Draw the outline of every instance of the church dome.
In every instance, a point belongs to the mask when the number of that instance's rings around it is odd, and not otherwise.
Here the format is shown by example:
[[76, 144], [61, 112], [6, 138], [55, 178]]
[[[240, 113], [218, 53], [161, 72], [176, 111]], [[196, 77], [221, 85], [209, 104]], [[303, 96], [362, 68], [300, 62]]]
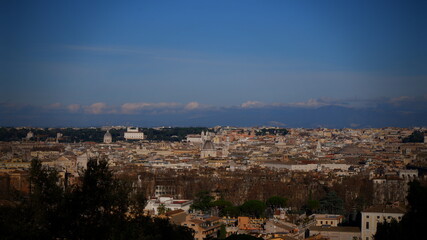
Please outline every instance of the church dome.
[[106, 143], [111, 143], [112, 141], [112, 137], [111, 132], [110, 134], [108, 130], [104, 135], [104, 140], [103, 138], [105, 144]]
[[202, 150], [213, 150], [215, 149], [213, 144], [211, 140], [206, 140], [203, 145]]

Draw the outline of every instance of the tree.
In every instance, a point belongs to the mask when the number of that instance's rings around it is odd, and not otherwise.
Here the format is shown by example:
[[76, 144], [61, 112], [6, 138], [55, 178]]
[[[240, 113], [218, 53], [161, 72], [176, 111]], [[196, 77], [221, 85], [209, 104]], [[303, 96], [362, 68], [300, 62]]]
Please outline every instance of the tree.
[[227, 210], [227, 207], [232, 207], [233, 205], [232, 203], [223, 199], [219, 199], [219, 200], [212, 202], [211, 205], [212, 207], [217, 208], [218, 212], [219, 212], [219, 216], [225, 216], [227, 215], [225, 211], [226, 208]]
[[342, 214], [343, 210], [343, 200], [333, 191], [329, 191], [326, 196], [320, 200], [320, 208], [327, 213], [332, 214]]
[[386, 222], [378, 223], [377, 227], [377, 231], [374, 237], [375, 239], [379, 239], [396, 240], [402, 239], [401, 237], [403, 234], [401, 225], [393, 218], [390, 222], [384, 221]]
[[402, 140], [403, 143], [420, 143], [424, 142], [424, 133], [422, 131], [416, 130], [412, 132], [412, 134]]
[[130, 210], [133, 215], [138, 216], [143, 214], [144, 212], [145, 207], [147, 203], [147, 197], [146, 199], [144, 192], [139, 188], [137, 188], [133, 190], [130, 195]]
[[212, 206], [213, 199], [214, 199], [211, 195], [210, 197], [209, 191], [202, 191], [198, 193], [197, 192], [196, 197], [192, 205], [191, 206], [192, 209], [199, 210], [205, 212], [209, 211]]
[[111, 235], [111, 231], [115, 231], [119, 225], [125, 221], [125, 215], [129, 208], [129, 196], [131, 189], [125, 182], [114, 178], [113, 173], [109, 168], [107, 160], [101, 159], [90, 159], [87, 164], [87, 168], [83, 173], [83, 179], [82, 186], [74, 191], [71, 201], [70, 207], [75, 208], [76, 211], [82, 213], [74, 218], [78, 222], [74, 222], [76, 228], [79, 228], [82, 238], [91, 239], [103, 236], [106, 238]]
[[266, 207], [265, 203], [261, 201], [257, 200], [248, 200], [250, 201], [246, 201], [240, 208], [240, 209], [242, 213], [252, 217], [256, 217], [258, 218], [262, 216], [264, 216], [264, 214]]
[[240, 208], [237, 206], [228, 206], [223, 209], [223, 215], [225, 216], [234, 217], [238, 217], [240, 214]]
[[166, 208], [164, 204], [160, 204], [157, 209], [158, 213], [158, 215], [161, 215], [166, 213]]
[[317, 200], [309, 199], [306, 204], [305, 206], [307, 214], [308, 215], [310, 215], [318, 209], [319, 209], [320, 205], [320, 202]]
[[226, 228], [225, 224], [221, 224], [221, 226], [218, 238], [221, 239], [225, 239], [226, 237], [227, 231], [226, 233]]
[[63, 194], [62, 190], [58, 185], [59, 179], [56, 171], [48, 168], [43, 167], [40, 160], [36, 158], [32, 160], [30, 170], [30, 194], [28, 198], [24, 198], [21, 203], [14, 208], [6, 209], [6, 213], [11, 214], [5, 216], [5, 222], [0, 223], [5, 228], [1, 231], [6, 237], [8, 233], [14, 237], [11, 238], [34, 239], [47, 239], [52, 238], [55, 234], [58, 220], [59, 220], [57, 213], [63, 198]]
[[65, 191], [57, 185], [58, 179], [56, 172], [42, 167], [40, 161], [36, 159], [32, 163], [30, 171], [31, 193], [27, 199], [7, 207], [0, 207], [0, 230], [2, 239], [177, 239], [188, 240], [193, 239], [193, 231], [185, 227], [173, 225], [166, 219], [152, 219], [141, 214], [130, 216], [128, 210], [138, 208], [130, 198], [131, 189], [127, 183], [115, 178], [106, 161], [102, 159], [89, 159], [87, 169], [82, 174], [82, 183], [71, 187]]

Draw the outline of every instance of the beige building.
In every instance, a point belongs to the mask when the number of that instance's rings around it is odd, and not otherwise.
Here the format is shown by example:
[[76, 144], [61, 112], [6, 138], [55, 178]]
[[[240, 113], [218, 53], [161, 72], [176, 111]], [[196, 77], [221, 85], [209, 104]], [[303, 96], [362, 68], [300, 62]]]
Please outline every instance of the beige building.
[[149, 199], [145, 208], [144, 211], [150, 214], [154, 214], [155, 215], [159, 214], [159, 207], [163, 207], [166, 211], [170, 210], [172, 211], [181, 209], [187, 212], [189, 211], [190, 207], [193, 202], [192, 200], [178, 199], [174, 199], [170, 197], [161, 197], [157, 198]]
[[322, 236], [327, 239], [332, 240], [349, 240], [360, 239], [361, 235], [361, 233], [360, 228], [356, 227], [347, 227], [349, 226], [344, 227], [340, 226], [341, 227], [326, 227], [312, 226], [314, 227], [310, 227], [310, 235], [313, 236]]
[[321, 214], [315, 214], [316, 226], [328, 226], [337, 227], [338, 225], [338, 224], [342, 223], [343, 217], [342, 215]]
[[197, 134], [190, 134], [186, 136], [186, 138], [187, 142], [199, 144], [202, 144], [203, 143], [202, 136]]
[[186, 218], [188, 214], [183, 210], [181, 209], [177, 209], [179, 210], [168, 211], [170, 212], [165, 213], [165, 215], [169, 220], [172, 223], [178, 225], [182, 225], [182, 223], [186, 221]]
[[373, 235], [374, 236], [377, 230], [377, 223], [386, 221], [389, 222], [393, 219], [395, 219], [399, 222], [402, 218], [405, 213], [405, 209], [401, 206], [396, 204], [394, 205], [380, 205], [374, 206], [363, 211], [362, 212], [362, 223], [361, 227], [362, 229], [361, 233], [362, 240], [374, 240]]
[[196, 217], [192, 215], [188, 215], [186, 221], [181, 224], [194, 230], [195, 234], [194, 235], [194, 239], [197, 240], [202, 240], [208, 238], [217, 238], [220, 230], [221, 224], [221, 218], [219, 217], [214, 217], [216, 216], [206, 218], [200, 217]]

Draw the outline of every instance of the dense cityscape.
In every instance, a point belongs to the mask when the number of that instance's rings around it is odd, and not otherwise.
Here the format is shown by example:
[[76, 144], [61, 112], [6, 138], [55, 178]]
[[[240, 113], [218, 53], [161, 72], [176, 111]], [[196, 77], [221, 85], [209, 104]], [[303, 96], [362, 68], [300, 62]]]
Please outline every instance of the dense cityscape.
[[[114, 126], [98, 128], [1, 128], [0, 189], [2, 208], [16, 207], [34, 194], [34, 161], [39, 163], [40, 171], [54, 171], [57, 178], [55, 184], [65, 192], [83, 184], [90, 162], [105, 162], [115, 179], [128, 183], [132, 193], [138, 193], [142, 207], [138, 214], [151, 218], [167, 219], [171, 224], [191, 228], [194, 239], [221, 239], [238, 234], [263, 239], [372, 239], [376, 232], [378, 222], [400, 221], [409, 209], [408, 194], [411, 182], [418, 181], [423, 187], [427, 182], [427, 148], [424, 128], [340, 129], [317, 129], [265, 127], [242, 128], [236, 127], [192, 128], [174, 128], [168, 127], [148, 128]], [[132, 207], [128, 206], [124, 213], [132, 215]], [[64, 235], [66, 239], [77, 237]]]
[[403, 240], [426, 239], [427, 206], [427, 1], [423, 0], [202, 0], [140, 0], [136, 1], [66, 0], [2, 0], [0, 4], [0, 240], [347, 240]]

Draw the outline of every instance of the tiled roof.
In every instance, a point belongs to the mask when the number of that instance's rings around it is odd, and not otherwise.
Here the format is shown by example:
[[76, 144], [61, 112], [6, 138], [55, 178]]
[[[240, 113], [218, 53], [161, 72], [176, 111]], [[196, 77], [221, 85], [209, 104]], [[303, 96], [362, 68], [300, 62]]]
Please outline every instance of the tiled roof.
[[361, 212], [380, 213], [400, 213], [404, 214], [406, 211], [403, 207], [399, 206], [380, 205], [377, 205], [366, 209], [367, 210], [365, 210]]
[[177, 209], [177, 210], [170, 211], [165, 214], [166, 216], [170, 216], [180, 213], [184, 212], [185, 211], [181, 209]]
[[314, 231], [318, 231], [337, 232], [359, 232], [361, 231], [359, 227], [349, 227], [347, 226], [329, 227], [313, 226], [309, 228], [311, 229], [309, 230]]

